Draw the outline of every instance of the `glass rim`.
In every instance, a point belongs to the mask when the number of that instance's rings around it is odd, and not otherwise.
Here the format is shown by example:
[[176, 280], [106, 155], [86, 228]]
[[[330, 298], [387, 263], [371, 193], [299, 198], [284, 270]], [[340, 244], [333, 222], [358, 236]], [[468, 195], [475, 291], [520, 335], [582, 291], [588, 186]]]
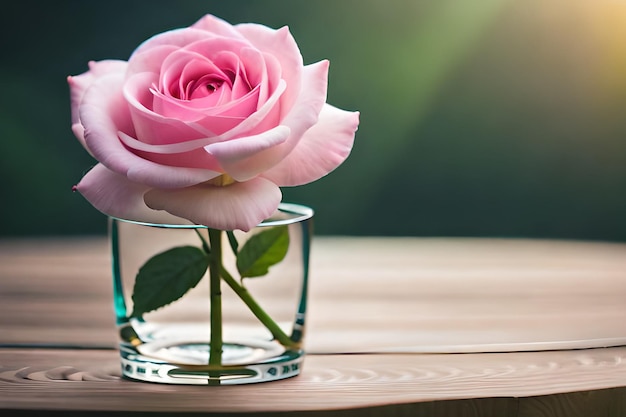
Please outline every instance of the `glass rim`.
[[[312, 218], [314, 214], [314, 210], [307, 206], [301, 204], [291, 203], [280, 203], [277, 209], [278, 212], [287, 213], [294, 216], [285, 219], [279, 218], [275, 219], [271, 217], [263, 221], [255, 227], [264, 227], [284, 225], [294, 224], [308, 220]], [[204, 225], [189, 223], [160, 223], [131, 220], [109, 215], [109, 219], [142, 226], [177, 229], [209, 229], [209, 227]], [[188, 221], [185, 219], [181, 218], [181, 221]]]

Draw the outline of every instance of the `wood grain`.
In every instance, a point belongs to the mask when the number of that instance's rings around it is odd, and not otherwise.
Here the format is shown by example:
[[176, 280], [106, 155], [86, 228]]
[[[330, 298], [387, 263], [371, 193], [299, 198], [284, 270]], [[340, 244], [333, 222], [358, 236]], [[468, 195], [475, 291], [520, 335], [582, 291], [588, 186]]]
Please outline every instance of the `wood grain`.
[[[146, 411], [213, 412], [328, 410], [447, 400], [508, 397], [513, 398], [604, 389], [622, 385], [626, 379], [626, 347], [575, 351], [523, 352], [512, 354], [391, 354], [311, 355], [307, 357], [304, 372], [293, 379], [249, 386], [200, 387], [194, 386], [172, 386], [133, 382], [120, 379], [116, 352], [88, 350], [69, 352], [65, 350], [0, 350], [0, 408], [30, 408]], [[533, 408], [541, 409], [544, 402], [540, 399], [528, 403], [529, 414]], [[551, 400], [547, 403], [554, 408], [560, 402]], [[567, 412], [567, 401], [559, 406]]]
[[140, 411], [161, 412], [244, 413], [263, 412], [286, 416], [305, 411], [327, 415], [463, 415], [526, 416], [559, 415], [626, 415], [626, 347], [618, 346], [626, 344], [626, 245], [613, 243], [491, 239], [341, 238], [317, 238], [313, 248], [306, 359], [303, 374], [293, 379], [252, 386], [206, 388], [138, 383], [121, 379], [115, 343], [109, 256], [106, 238], [0, 240], [0, 410], [77, 412]]
[[[313, 247], [306, 347], [312, 353], [404, 352], [438, 353], [447, 352], [488, 352], [603, 347], [626, 344], [626, 245], [605, 243], [492, 239], [338, 238], [317, 238]], [[84, 346], [115, 346], [108, 246], [104, 238], [75, 240], [3, 242], [0, 248], [0, 344], [19, 343], [74, 344]]]
[[469, 239], [346, 239], [323, 240], [316, 249], [312, 288], [310, 348], [316, 351], [466, 352], [580, 348], [626, 344], [626, 302], [626, 245], [552, 241]]

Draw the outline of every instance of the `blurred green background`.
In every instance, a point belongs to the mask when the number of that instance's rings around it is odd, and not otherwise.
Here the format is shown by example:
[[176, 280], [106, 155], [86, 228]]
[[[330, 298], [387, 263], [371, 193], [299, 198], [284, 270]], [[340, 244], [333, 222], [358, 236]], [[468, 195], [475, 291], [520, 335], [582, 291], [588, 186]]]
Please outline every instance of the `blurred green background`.
[[0, 84], [1, 236], [106, 234], [106, 219], [70, 188], [94, 162], [70, 132], [69, 97], [66, 76], [84, 72], [88, 61], [111, 58], [126, 59], [138, 44], [154, 34], [193, 23], [205, 13], [213, 13], [233, 23], [253, 21], [277, 28], [287, 24], [298, 42], [306, 63], [326, 58], [331, 60], [329, 102], [341, 108], [361, 111], [361, 123], [352, 155], [338, 170], [316, 183], [284, 191], [284, 200], [308, 204], [315, 208], [317, 234], [444, 236], [501, 236], [626, 241], [626, 0], [390, 0], [242, 1], [177, 0], [37, 1], [20, 0], [4, 5], [0, 20], [2, 45]]

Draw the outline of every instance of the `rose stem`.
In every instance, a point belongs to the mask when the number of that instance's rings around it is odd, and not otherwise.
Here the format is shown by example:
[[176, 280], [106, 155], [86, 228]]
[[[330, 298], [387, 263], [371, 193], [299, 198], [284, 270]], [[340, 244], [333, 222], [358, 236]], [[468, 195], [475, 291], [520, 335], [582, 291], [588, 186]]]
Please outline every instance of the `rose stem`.
[[210, 275], [210, 325], [211, 331], [209, 364], [217, 367], [221, 366], [222, 347], [223, 343], [222, 336], [222, 304], [220, 283], [221, 279], [222, 252], [221, 245], [221, 230], [208, 229], [211, 252], [209, 265]]
[[[221, 235], [219, 239], [215, 238], [209, 232], [209, 236], [211, 243], [211, 247], [217, 247], [220, 251], [219, 256], [210, 258], [220, 262], [220, 274], [222, 278], [248, 307], [255, 316], [271, 333], [275, 339], [279, 341], [283, 346], [292, 348], [299, 347], [299, 343], [293, 341], [261, 307], [254, 299], [244, 286], [240, 285], [237, 281], [225, 268], [221, 262]], [[212, 254], [204, 238], [197, 229], [196, 232], [202, 242], [203, 248], [207, 254]], [[213, 241], [213, 239], [217, 239], [217, 246]]]
[[279, 341], [283, 346], [291, 348], [298, 347], [299, 343], [295, 343], [259, 305], [245, 287], [239, 284], [226, 269], [222, 265], [221, 274], [222, 278], [240, 298], [263, 325], [270, 331], [275, 339]]

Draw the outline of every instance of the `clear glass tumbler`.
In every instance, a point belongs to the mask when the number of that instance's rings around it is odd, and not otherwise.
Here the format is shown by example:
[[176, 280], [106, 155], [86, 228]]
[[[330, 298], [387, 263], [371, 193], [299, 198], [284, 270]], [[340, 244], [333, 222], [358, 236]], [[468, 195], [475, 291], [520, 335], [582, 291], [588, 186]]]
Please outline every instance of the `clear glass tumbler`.
[[282, 203], [276, 214], [248, 232], [234, 231], [221, 232], [180, 219], [166, 224], [143, 223], [115, 218], [109, 220], [115, 310], [118, 329], [122, 374], [130, 379], [160, 383], [210, 385], [241, 384], [278, 380], [299, 375], [304, 357], [302, 346], [304, 334], [313, 210], [305, 206]]

